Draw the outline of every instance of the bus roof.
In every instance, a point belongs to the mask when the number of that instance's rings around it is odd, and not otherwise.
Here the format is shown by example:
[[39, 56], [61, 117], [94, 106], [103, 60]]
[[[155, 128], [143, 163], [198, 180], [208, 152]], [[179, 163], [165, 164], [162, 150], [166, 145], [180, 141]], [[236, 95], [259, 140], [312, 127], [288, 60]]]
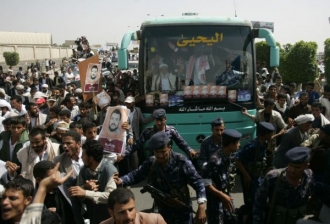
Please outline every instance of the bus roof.
[[182, 16], [180, 17], [161, 17], [148, 20], [144, 21], [141, 26], [141, 28], [151, 26], [169, 26], [190, 25], [224, 25], [243, 26], [247, 26], [252, 27], [252, 25], [250, 21], [245, 19], [234, 17], [211, 17], [189, 16]]

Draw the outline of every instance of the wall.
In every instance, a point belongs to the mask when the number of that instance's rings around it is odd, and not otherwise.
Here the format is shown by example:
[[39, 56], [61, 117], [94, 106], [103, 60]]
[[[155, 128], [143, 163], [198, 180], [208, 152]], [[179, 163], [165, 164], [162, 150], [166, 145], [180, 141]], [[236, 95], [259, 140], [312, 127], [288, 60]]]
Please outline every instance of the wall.
[[3, 52], [9, 51], [10, 52], [14, 52], [12, 51], [19, 53], [20, 59], [21, 61], [36, 60], [42, 60], [46, 58], [53, 58], [51, 59], [59, 58], [70, 57], [72, 53], [72, 50], [67, 48], [56, 47], [40, 46], [7, 46], [1, 45], [0, 48], [0, 63], [5, 61], [5, 60], [3, 56]]
[[8, 67], [5, 62], [5, 60], [3, 56], [3, 52], [15, 52], [19, 53], [20, 61], [18, 65], [16, 66], [17, 68], [21, 66], [25, 69], [27, 65], [30, 65], [31, 63], [35, 63], [38, 59], [41, 64], [46, 58], [48, 59], [50, 58], [55, 61], [57, 65], [60, 65], [62, 58], [67, 57], [71, 57], [72, 53], [72, 50], [68, 48], [55, 47], [45, 46], [21, 46], [23, 45], [15, 46], [11, 46], [13, 45], [7, 46], [1, 45], [0, 48], [0, 65], [5, 69], [9, 68]]

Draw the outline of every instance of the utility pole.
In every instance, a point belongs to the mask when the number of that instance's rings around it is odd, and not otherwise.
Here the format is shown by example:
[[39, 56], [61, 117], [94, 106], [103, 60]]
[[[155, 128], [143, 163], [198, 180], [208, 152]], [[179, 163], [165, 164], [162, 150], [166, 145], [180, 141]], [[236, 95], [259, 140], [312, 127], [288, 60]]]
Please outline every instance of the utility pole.
[[236, 8], [236, 1], [234, 0], [235, 13], [235, 17], [237, 17]]

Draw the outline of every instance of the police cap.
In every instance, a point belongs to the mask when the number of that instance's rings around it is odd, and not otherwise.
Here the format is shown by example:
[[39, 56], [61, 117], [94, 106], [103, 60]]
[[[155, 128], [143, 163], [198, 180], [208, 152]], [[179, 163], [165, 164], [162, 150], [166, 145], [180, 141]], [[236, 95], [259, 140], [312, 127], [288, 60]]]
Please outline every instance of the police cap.
[[275, 131], [275, 129], [274, 125], [268, 122], [260, 122], [259, 125], [259, 131], [261, 134], [264, 133], [270, 133], [274, 131]]
[[239, 140], [242, 136], [242, 134], [237, 131], [233, 129], [227, 129], [223, 132], [222, 136], [225, 137], [223, 136], [229, 137], [233, 139], [235, 139]]
[[160, 150], [164, 149], [165, 145], [166, 147], [169, 141], [170, 141], [169, 137], [166, 133], [161, 131], [162, 132], [158, 132], [151, 137], [149, 141], [149, 149], [152, 150]]
[[154, 119], [158, 120], [156, 119], [162, 119], [160, 118], [166, 117], [166, 111], [163, 109], [158, 109], [154, 111], [153, 114]]
[[220, 117], [217, 118], [211, 122], [211, 126], [214, 127], [215, 126], [219, 126], [223, 124], [224, 122], [222, 118]]
[[305, 147], [295, 147], [286, 152], [285, 156], [286, 156], [288, 163], [296, 164], [300, 164], [306, 162], [310, 157], [310, 155], [309, 148]]

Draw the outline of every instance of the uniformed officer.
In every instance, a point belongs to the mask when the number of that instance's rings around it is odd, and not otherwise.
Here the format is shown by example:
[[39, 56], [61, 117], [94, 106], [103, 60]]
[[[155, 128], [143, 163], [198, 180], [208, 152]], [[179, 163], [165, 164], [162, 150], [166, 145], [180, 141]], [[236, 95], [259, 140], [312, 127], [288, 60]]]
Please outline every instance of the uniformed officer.
[[[115, 178], [115, 180], [118, 185], [129, 186], [140, 182], [147, 178], [147, 183], [161, 191], [179, 199], [191, 208], [192, 204], [187, 184], [193, 187], [196, 192], [198, 205], [198, 208], [196, 216], [198, 223], [206, 223], [205, 205], [206, 197], [204, 184], [202, 179], [196, 171], [191, 162], [184, 156], [178, 153], [172, 152], [172, 142], [167, 133], [163, 132], [158, 132], [152, 136], [149, 142], [149, 149], [154, 151], [154, 155], [145, 161], [139, 168], [120, 178]], [[190, 224], [193, 222], [192, 215], [192, 209], [177, 208], [162, 204], [157, 201], [159, 212], [163, 217], [167, 223]]]
[[154, 110], [153, 116], [155, 120], [155, 124], [153, 127], [149, 127], [144, 130], [141, 134], [138, 139], [133, 145], [132, 147], [128, 147], [125, 152], [124, 156], [128, 156], [133, 153], [139, 149], [143, 149], [144, 144], [156, 133], [159, 132], [164, 132], [168, 135], [170, 139], [174, 141], [179, 148], [189, 156], [193, 157], [196, 153], [181, 136], [176, 129], [172, 126], [170, 126], [166, 125], [166, 111], [163, 109], [159, 109], [155, 111]]
[[239, 170], [241, 174], [241, 183], [243, 191], [244, 203], [242, 214], [246, 215], [245, 219], [246, 219], [245, 223], [252, 223], [252, 210], [254, 199], [257, 189], [259, 186], [259, 179], [263, 172], [266, 168], [266, 164], [265, 153], [268, 147], [268, 143], [272, 138], [275, 128], [271, 123], [265, 122], [260, 122], [258, 125], [258, 131], [257, 129], [258, 136], [239, 150], [235, 155], [235, 159], [236, 165]]
[[236, 217], [234, 213], [235, 209], [233, 202], [233, 200], [230, 195], [230, 183], [229, 174], [228, 170], [230, 165], [230, 156], [232, 153], [237, 151], [240, 146], [240, 139], [242, 134], [234, 130], [225, 130], [222, 135], [222, 148], [217, 151], [203, 167], [202, 171], [202, 175], [206, 189], [207, 201], [207, 215], [208, 223], [221, 223], [219, 224], [228, 223], [236, 223]]
[[202, 169], [204, 163], [208, 162], [212, 155], [220, 148], [221, 148], [221, 136], [225, 129], [225, 124], [222, 118], [220, 117], [217, 118], [211, 122], [211, 126], [212, 134], [204, 139], [201, 145], [198, 160], [197, 160], [199, 168]]
[[[312, 176], [312, 171], [308, 169], [310, 156], [308, 147], [296, 147], [289, 150], [285, 155], [288, 162], [288, 167], [281, 169], [276, 169], [271, 171], [266, 175], [259, 188], [256, 195], [253, 210], [253, 224], [264, 224], [266, 219], [268, 224], [273, 224], [284, 223], [288, 224], [295, 223], [300, 218], [304, 217], [305, 213], [306, 205], [310, 196], [314, 194], [322, 195], [323, 199], [328, 199], [330, 191], [329, 187], [321, 183], [315, 181]], [[268, 209], [269, 207], [268, 216], [264, 218], [267, 207]], [[269, 205], [267, 202], [269, 198]]]

